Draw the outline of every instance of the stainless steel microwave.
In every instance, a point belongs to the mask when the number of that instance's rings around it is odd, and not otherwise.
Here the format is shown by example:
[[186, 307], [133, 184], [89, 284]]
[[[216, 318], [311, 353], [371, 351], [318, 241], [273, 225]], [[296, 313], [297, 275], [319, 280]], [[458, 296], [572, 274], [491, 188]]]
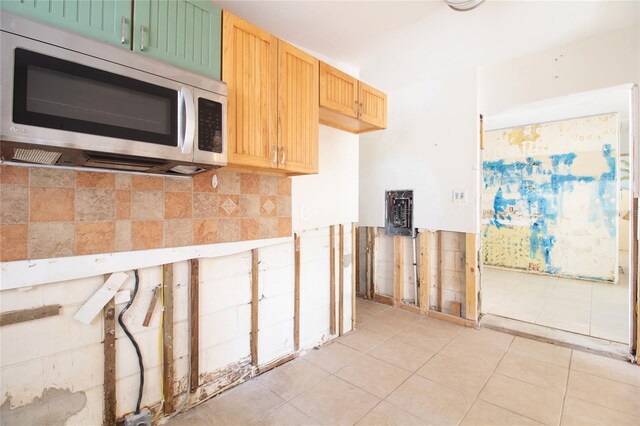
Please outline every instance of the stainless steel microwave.
[[3, 12], [1, 17], [0, 40], [2, 55], [0, 91], [0, 151], [3, 163], [49, 165], [166, 174], [189, 175], [207, 169], [226, 165], [226, 84], [125, 50]]

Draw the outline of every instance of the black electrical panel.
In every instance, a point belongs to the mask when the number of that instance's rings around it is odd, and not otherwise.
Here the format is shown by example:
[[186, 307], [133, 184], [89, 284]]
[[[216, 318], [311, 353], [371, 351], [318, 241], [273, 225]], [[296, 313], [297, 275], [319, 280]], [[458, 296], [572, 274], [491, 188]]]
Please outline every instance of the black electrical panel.
[[413, 227], [413, 190], [397, 190], [395, 191], [386, 191], [385, 196], [385, 230], [387, 235], [415, 236], [415, 230]]

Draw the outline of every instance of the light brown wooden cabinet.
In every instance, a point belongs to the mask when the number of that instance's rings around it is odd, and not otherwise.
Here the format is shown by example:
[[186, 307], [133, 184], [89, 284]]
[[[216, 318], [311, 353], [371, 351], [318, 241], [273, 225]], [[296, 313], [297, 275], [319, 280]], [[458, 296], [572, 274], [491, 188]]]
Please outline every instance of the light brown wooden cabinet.
[[362, 133], [386, 128], [387, 122], [387, 107], [386, 94], [325, 63], [320, 63], [320, 96], [319, 100], [320, 108], [320, 123], [354, 133]]
[[233, 167], [276, 171], [292, 175], [318, 172], [318, 110], [319, 64], [318, 60], [257, 27], [225, 11], [223, 15], [223, 35], [222, 78], [228, 85], [228, 164]]

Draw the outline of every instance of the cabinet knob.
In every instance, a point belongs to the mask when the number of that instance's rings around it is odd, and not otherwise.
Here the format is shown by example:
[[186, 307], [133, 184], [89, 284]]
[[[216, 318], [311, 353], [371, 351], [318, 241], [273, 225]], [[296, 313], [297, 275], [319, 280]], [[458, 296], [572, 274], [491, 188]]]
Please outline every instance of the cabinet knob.
[[286, 149], [285, 147], [281, 147], [281, 156], [280, 165], [284, 165], [286, 160]]
[[124, 16], [122, 16], [121, 21], [121, 44], [125, 44], [126, 42], [126, 20]]
[[144, 27], [142, 24], [140, 27], [141, 36], [140, 49], [142, 51], [144, 51], [145, 45], [144, 37], [145, 31]]
[[277, 163], [277, 156], [278, 154], [276, 145], [272, 145], [273, 156], [272, 161], [272, 165], [275, 167]]

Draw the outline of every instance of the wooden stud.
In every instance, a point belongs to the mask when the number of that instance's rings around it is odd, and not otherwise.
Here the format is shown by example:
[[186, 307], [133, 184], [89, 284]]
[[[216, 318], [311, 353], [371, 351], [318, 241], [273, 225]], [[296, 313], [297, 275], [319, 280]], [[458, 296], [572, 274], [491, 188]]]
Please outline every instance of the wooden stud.
[[426, 315], [429, 309], [429, 304], [431, 281], [431, 265], [430, 261], [431, 243], [431, 232], [421, 232], [418, 234], [419, 254], [419, 270], [418, 274], [419, 290], [419, 302], [420, 312], [425, 315]]
[[5, 312], [0, 314], [0, 326], [4, 326], [49, 317], [59, 315], [61, 310], [61, 305], [47, 305], [41, 307]]
[[399, 306], [400, 309], [414, 313], [420, 314], [421, 313], [420, 308], [416, 306], [403, 303], [402, 302]]
[[295, 250], [294, 255], [295, 272], [294, 285], [294, 351], [297, 352], [300, 346], [300, 234], [294, 234], [294, 246]]
[[436, 310], [442, 312], [442, 296], [443, 298], [442, 289], [442, 271], [443, 267], [442, 244], [442, 231], [437, 231], [437, 262], [438, 266], [437, 273], [437, 301]]
[[479, 132], [480, 148], [482, 151], [485, 147], [484, 134], [484, 121], [483, 116], [484, 115], [480, 114], [479, 119]]
[[359, 260], [359, 248], [358, 229], [354, 223], [352, 223], [351, 233], [352, 239], [351, 250], [352, 256], [352, 272], [351, 283], [352, 287], [351, 296], [351, 302], [352, 306], [351, 313], [351, 330], [355, 330], [356, 316], [356, 302], [357, 286], [359, 286]]
[[270, 363], [263, 366], [258, 367], [258, 374], [261, 374], [279, 366], [296, 358], [296, 354], [291, 354], [276, 360]]
[[330, 229], [330, 334], [332, 335], [336, 334], [336, 300], [335, 263], [335, 226], [331, 224]]
[[173, 264], [167, 264], [162, 266], [163, 278], [162, 286], [163, 296], [163, 382], [164, 400], [163, 411], [165, 415], [171, 414], [174, 410], [174, 395], [173, 391], [174, 373], [173, 328], [174, 317], [173, 312]]
[[146, 314], [142, 324], [144, 327], [148, 327], [150, 323], [153, 313], [161, 292], [161, 286], [156, 286], [153, 290], [153, 294]]
[[632, 253], [631, 257], [634, 264], [633, 266], [632, 284], [633, 296], [631, 306], [632, 324], [636, 324], [632, 333], [632, 342], [635, 342], [630, 346], [635, 346], [636, 359], [636, 363], [640, 365], [640, 357], [638, 353], [640, 349], [640, 274], [638, 268], [640, 268], [640, 248], [638, 238], [639, 219], [638, 214], [639, 199], [634, 196], [632, 203], [632, 210], [630, 226], [630, 232], [633, 236], [632, 241]]
[[190, 281], [190, 352], [190, 392], [194, 393], [197, 389], [199, 385], [199, 259], [190, 259], [190, 268], [191, 272]]
[[445, 313], [430, 310], [427, 315], [433, 318], [442, 320], [462, 325], [469, 327], [477, 327], [477, 322], [460, 317], [458, 317]]
[[376, 294], [373, 295], [373, 300], [377, 302], [391, 306], [394, 306], [394, 300], [392, 297]]
[[[104, 356], [104, 370], [103, 377], [104, 383], [103, 387], [104, 409], [104, 425], [116, 425], [116, 413], [116, 370], [115, 321], [115, 301], [113, 297], [105, 306], [103, 310], [103, 318], [104, 340], [103, 346]], [[105, 283], [111, 274], [104, 275]]]
[[[355, 234], [355, 245], [354, 252], [355, 250], [354, 262], [354, 266], [356, 287], [357, 293], [360, 294], [361, 282], [360, 266], [361, 262], [360, 255], [360, 227], [355, 226], [354, 222], [352, 230]], [[363, 293], [366, 298], [366, 289]]]
[[367, 264], [366, 272], [367, 274], [367, 283], [366, 294], [368, 299], [373, 299], [375, 292], [375, 248], [376, 228], [367, 227], [367, 258], [366, 256]]
[[394, 236], [393, 239], [394, 246], [393, 251], [394, 268], [393, 275], [393, 300], [394, 306], [398, 306], [402, 303], [404, 286], [403, 277], [404, 250], [402, 238], [401, 236]]
[[472, 233], [466, 233], [465, 267], [466, 283], [465, 294], [465, 316], [467, 320], [477, 321], [478, 317], [478, 263], [477, 240], [477, 235]]
[[454, 316], [460, 317], [461, 315], [461, 303], [453, 301], [452, 300], [450, 311], [451, 309], [451, 314]]
[[251, 251], [252, 257], [252, 285], [251, 314], [251, 338], [250, 342], [252, 365], [257, 367], [259, 365], [258, 354], [258, 340], [259, 326], [258, 319], [259, 297], [259, 256], [258, 249], [254, 249]]
[[339, 262], [338, 260], [339, 268], [339, 299], [338, 316], [339, 314], [338, 325], [339, 335], [342, 335], [344, 332], [344, 225], [340, 223], [339, 228]]

